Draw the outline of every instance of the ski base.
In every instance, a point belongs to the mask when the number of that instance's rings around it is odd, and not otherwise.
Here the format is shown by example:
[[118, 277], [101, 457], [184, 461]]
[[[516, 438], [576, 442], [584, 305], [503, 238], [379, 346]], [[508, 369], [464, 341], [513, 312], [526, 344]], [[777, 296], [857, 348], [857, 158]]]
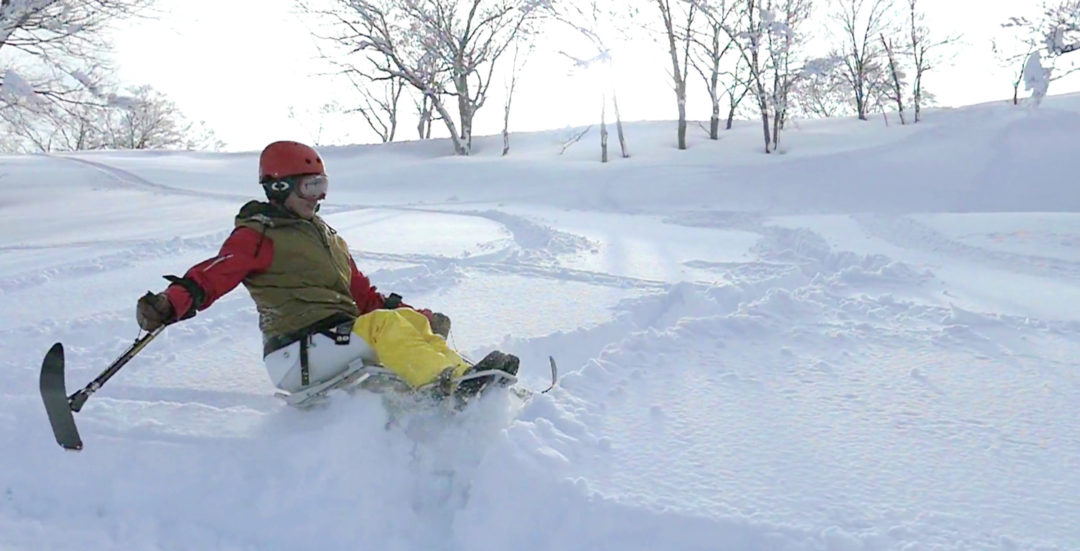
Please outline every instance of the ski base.
[[79, 451], [84, 447], [75, 423], [70, 401], [66, 393], [64, 366], [64, 354], [62, 344], [56, 342], [44, 358], [39, 381], [40, 391], [53, 433], [59, 445], [67, 450]]

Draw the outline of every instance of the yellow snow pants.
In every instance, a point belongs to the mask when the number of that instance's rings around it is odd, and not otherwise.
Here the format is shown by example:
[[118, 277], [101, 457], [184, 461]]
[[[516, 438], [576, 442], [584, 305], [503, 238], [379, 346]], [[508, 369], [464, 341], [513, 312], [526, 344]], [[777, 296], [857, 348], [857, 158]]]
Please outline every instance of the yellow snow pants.
[[452, 367], [455, 376], [461, 376], [470, 366], [454, 351], [450, 349], [443, 338], [432, 333], [428, 319], [422, 314], [409, 308], [376, 310], [358, 317], [353, 325], [353, 332], [365, 341], [375, 352], [381, 365], [393, 371], [414, 388], [433, 382], [446, 369]]

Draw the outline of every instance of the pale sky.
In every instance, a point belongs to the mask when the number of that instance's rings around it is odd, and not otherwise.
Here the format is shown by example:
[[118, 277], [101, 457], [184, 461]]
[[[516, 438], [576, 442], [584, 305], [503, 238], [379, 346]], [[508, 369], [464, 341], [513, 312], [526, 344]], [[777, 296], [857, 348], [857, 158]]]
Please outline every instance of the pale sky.
[[[332, 128], [333, 121], [325, 121], [321, 134], [316, 114], [320, 105], [333, 100], [348, 104], [350, 90], [333, 87], [316, 74], [323, 70], [310, 32], [290, 0], [157, 0], [161, 18], [134, 22], [117, 30], [114, 40], [117, 76], [127, 84], [149, 84], [168, 95], [192, 119], [205, 121], [227, 144], [229, 150], [257, 150], [276, 139], [359, 143], [377, 140], [358, 118], [345, 128]], [[1038, 0], [924, 0], [930, 27], [937, 34], [960, 34], [963, 38], [949, 64], [927, 74], [926, 84], [937, 96], [940, 105], [953, 106], [1005, 99], [1011, 95], [1008, 72], [998, 66], [989, 45], [1006, 17], [1032, 11], [1038, 4]], [[568, 62], [556, 54], [560, 45], [551, 40], [539, 43], [515, 92], [511, 131], [538, 130], [599, 122], [600, 93], [589, 87], [596, 75], [571, 74]], [[665, 48], [645, 37], [616, 52], [620, 111], [624, 120], [672, 120], [677, 117], [674, 96], [668, 84], [670, 67]], [[502, 96], [495, 95], [477, 116], [476, 135], [502, 131]], [[708, 107], [703, 85], [695, 77], [690, 84], [689, 118], [708, 119]], [[1051, 94], [1080, 90], [1080, 81], [1054, 82]], [[398, 139], [415, 139], [414, 123], [406, 121], [398, 133]], [[806, 29], [816, 35], [824, 35], [824, 29]], [[402, 111], [411, 112], [412, 107], [403, 100]], [[642, 10], [642, 16], [654, 15], [649, 9]]]

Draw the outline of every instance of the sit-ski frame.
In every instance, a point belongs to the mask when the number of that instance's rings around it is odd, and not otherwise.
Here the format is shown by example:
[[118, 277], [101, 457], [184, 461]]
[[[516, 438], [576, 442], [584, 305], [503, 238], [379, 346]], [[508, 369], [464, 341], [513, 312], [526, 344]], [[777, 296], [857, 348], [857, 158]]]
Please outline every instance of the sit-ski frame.
[[[306, 408], [323, 401], [327, 392], [338, 389], [348, 390], [365, 389], [380, 391], [388, 390], [403, 393], [422, 393], [434, 391], [437, 395], [450, 396], [459, 385], [466, 381], [486, 377], [492, 377], [493, 382], [509, 387], [518, 381], [517, 377], [501, 370], [494, 369], [468, 372], [460, 377], [452, 377], [452, 368], [448, 368], [435, 381], [413, 389], [395, 372], [378, 364], [365, 363], [359, 359], [349, 364], [344, 372], [328, 380], [291, 393], [279, 392], [275, 394], [289, 405], [298, 408]], [[538, 393], [546, 393], [554, 387], [557, 381], [557, 368], [554, 358], [549, 356], [552, 380], [550, 385]]]

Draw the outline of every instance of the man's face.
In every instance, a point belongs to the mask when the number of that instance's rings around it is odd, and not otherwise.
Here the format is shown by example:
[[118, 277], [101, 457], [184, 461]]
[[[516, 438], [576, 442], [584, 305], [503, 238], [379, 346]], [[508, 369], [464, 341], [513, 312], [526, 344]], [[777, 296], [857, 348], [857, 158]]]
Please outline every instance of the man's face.
[[302, 218], [307, 219], [312, 219], [315, 214], [315, 210], [319, 201], [318, 199], [306, 199], [301, 197], [294, 191], [284, 200], [284, 206]]
[[325, 198], [328, 187], [328, 180], [326, 176], [322, 174], [302, 176], [297, 180], [292, 192], [285, 200], [284, 206], [302, 218], [309, 219], [314, 217], [318, 203]]

